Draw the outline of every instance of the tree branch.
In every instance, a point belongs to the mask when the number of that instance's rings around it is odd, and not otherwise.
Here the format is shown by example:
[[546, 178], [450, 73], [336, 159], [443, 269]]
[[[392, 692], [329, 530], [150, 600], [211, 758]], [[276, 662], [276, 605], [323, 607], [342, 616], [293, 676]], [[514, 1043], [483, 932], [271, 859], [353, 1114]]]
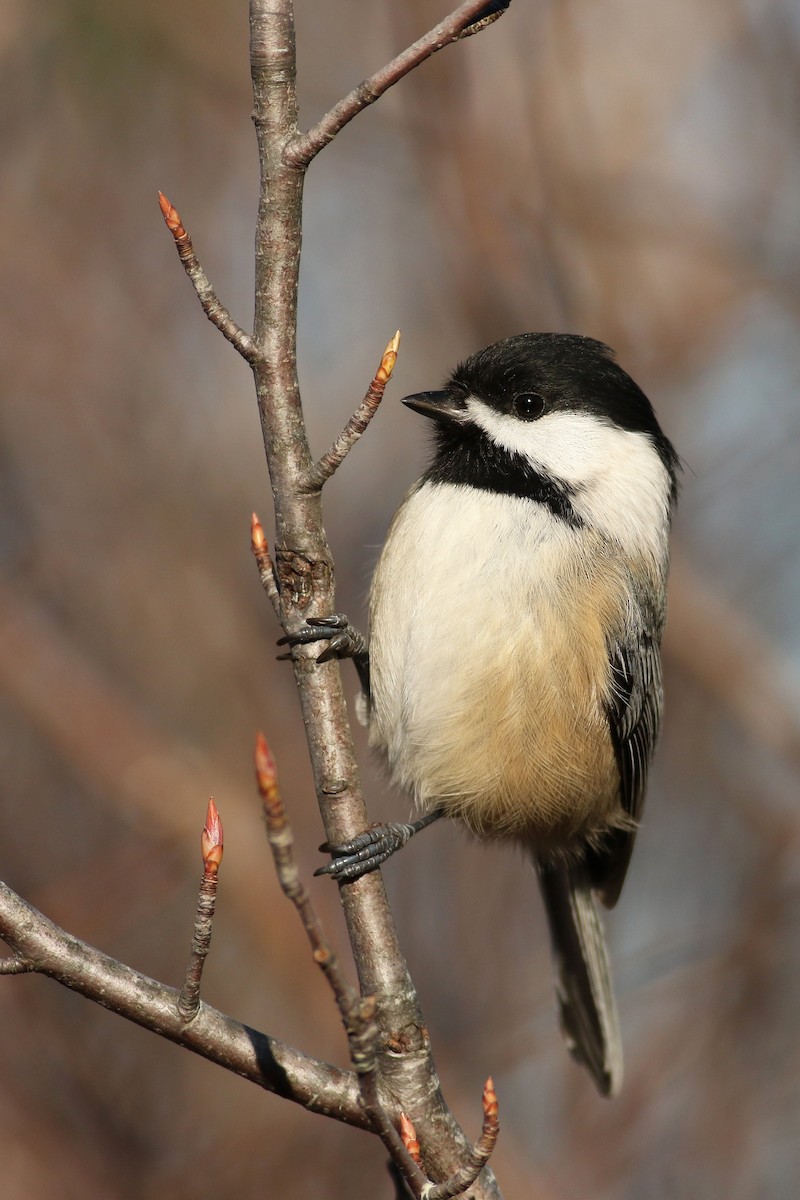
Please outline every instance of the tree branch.
[[485, 1084], [482, 1100], [483, 1116], [482, 1132], [478, 1141], [465, 1163], [447, 1180], [423, 1190], [423, 1200], [453, 1200], [464, 1193], [474, 1184], [494, 1150], [499, 1133], [498, 1101], [491, 1076]]
[[[476, 1168], [476, 1156], [442, 1097], [420, 1006], [395, 931], [380, 871], [339, 887], [359, 981], [360, 996], [333, 970], [334, 961], [290, 870], [291, 848], [272, 828], [280, 877], [297, 905], [346, 1021], [354, 1072], [343, 1072], [251, 1029], [199, 1002], [200, 974], [210, 931], [210, 888], [204, 888], [193, 953], [182, 994], [143, 976], [64, 932], [0, 883], [0, 935], [13, 951], [0, 970], [8, 974], [29, 970], [44, 974], [117, 1013], [309, 1109], [378, 1133], [418, 1197], [430, 1186], [394, 1125], [402, 1111], [412, 1115], [421, 1133], [426, 1165], [436, 1179], [455, 1181]], [[252, 336], [241, 330], [219, 302], [196, 257], [177, 210], [161, 195], [161, 209], [205, 313], [252, 367], [275, 508], [275, 570], [259, 521], [253, 521], [252, 542], [264, 585], [287, 633], [311, 618], [336, 612], [333, 565], [322, 521], [320, 489], [361, 435], [378, 404], [398, 347], [391, 343], [366, 399], [327, 454], [313, 466], [303, 420], [296, 369], [296, 321], [303, 182], [307, 163], [354, 115], [436, 50], [493, 22], [511, 0], [468, 2], [336, 107], [302, 138], [297, 129], [293, 0], [250, 0], [251, 68], [261, 179], [256, 233], [255, 316]], [[337, 662], [318, 663], [312, 649], [300, 646], [292, 657], [326, 839], [334, 845], [358, 835], [368, 825]], [[471, 1190], [475, 1200], [500, 1197], [492, 1174], [485, 1169]], [[208, 876], [211, 871], [214, 846], [204, 848]]]
[[296, 136], [287, 146], [284, 155], [286, 163], [301, 169], [307, 167], [316, 155], [359, 113], [377, 100], [391, 87], [436, 52], [464, 37], [479, 32], [500, 17], [509, 7], [511, 0], [468, 0], [384, 67], [362, 82], [324, 115], [318, 123], [304, 134]]
[[0, 960], [0, 975], [12, 975], [28, 973], [33, 973], [35, 970], [34, 966], [28, 961], [15, 954]]
[[[322, 521], [320, 493], [304, 490], [311, 462], [302, 413], [296, 367], [296, 320], [304, 161], [292, 161], [285, 150], [297, 137], [293, 0], [250, 0], [253, 115], [259, 151], [261, 187], [256, 233], [256, 273], [254, 339], [258, 352], [253, 367], [263, 436], [275, 504], [275, 565], [285, 632], [295, 631], [308, 617], [329, 615], [336, 611], [333, 565]], [[443, 1100], [432, 1058], [429, 1035], [397, 936], [379, 870], [339, 889], [362, 996], [375, 996], [380, 1037], [378, 1049], [381, 1094], [390, 1111], [407, 1111], [425, 1134], [426, 1160], [437, 1178], [448, 1178], [471, 1152], [468, 1141]], [[326, 840], [333, 845], [350, 839], [368, 826], [338, 663], [316, 664], [314, 651], [300, 646], [292, 658]], [[492, 1175], [485, 1170], [475, 1189], [475, 1199], [500, 1196]], [[474, 19], [486, 6], [470, 4], [465, 19]]]
[[179, 257], [200, 301], [202, 307], [208, 318], [223, 334], [246, 360], [252, 364], [256, 355], [256, 350], [251, 338], [237, 325], [226, 308], [220, 302], [196, 255], [189, 235], [183, 226], [179, 213], [164, 194], [159, 191], [158, 195], [160, 208], [166, 224], [173, 236]]
[[261, 796], [268, 841], [279, 883], [284, 894], [295, 907], [307, 937], [314, 960], [322, 971], [330, 987], [344, 1025], [347, 1031], [361, 999], [347, 980], [325, 935], [307, 889], [301, 880], [294, 856], [294, 838], [285, 810], [278, 785], [275, 762], [263, 734], [256, 735], [255, 762], [257, 786]]
[[355, 444], [362, 436], [379, 407], [396, 362], [400, 341], [400, 331], [397, 331], [384, 352], [380, 364], [360, 406], [353, 414], [345, 427], [329, 449], [309, 471], [304, 482], [307, 491], [319, 491], [323, 485], [336, 471]]
[[[260, 358], [253, 369], [275, 506], [276, 535], [274, 553], [285, 630], [296, 628], [309, 616], [323, 616], [335, 611], [333, 564], [322, 522], [320, 495], [303, 489], [311, 464], [299, 396], [295, 355], [297, 276], [300, 250], [300, 224], [303, 172], [284, 163], [282, 149], [296, 132], [293, 7], [290, 0], [251, 0], [251, 62], [262, 185], [256, 236], [255, 338]], [[326, 837], [331, 843], [348, 840], [368, 824], [350, 732], [338, 663], [317, 666], [312, 651], [299, 647], [293, 661]], [[411, 1021], [422, 1024], [418, 1010], [408, 1008], [413, 991], [391, 918], [380, 875], [376, 872], [341, 890], [342, 899], [363, 994], [386, 998], [387, 1010], [394, 1009], [401, 1029]]]
[[361, 1104], [356, 1076], [303, 1054], [284, 1043], [236, 1021], [204, 1003], [188, 1025], [178, 1010], [178, 991], [137, 972], [64, 931], [15, 894], [5, 883], [0, 882], [0, 936], [14, 952], [11, 960], [25, 963], [24, 969], [43, 974], [129, 1020], [168, 1039], [268, 1090], [313, 1111], [365, 1129], [370, 1124]]
[[219, 815], [212, 797], [208, 805], [206, 823], [201, 836], [201, 848], [203, 860], [203, 873], [198, 895], [194, 933], [190, 958], [178, 1000], [178, 1008], [185, 1021], [191, 1021], [199, 1010], [201, 979], [210, 944], [216, 899], [218, 870], [223, 857], [223, 831]]

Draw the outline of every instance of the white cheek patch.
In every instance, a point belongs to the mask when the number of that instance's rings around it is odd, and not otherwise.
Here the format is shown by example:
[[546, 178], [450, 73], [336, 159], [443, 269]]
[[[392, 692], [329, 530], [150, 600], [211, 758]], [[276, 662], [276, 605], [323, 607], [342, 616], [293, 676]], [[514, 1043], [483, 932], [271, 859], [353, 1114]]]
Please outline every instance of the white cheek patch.
[[528, 460], [536, 470], [573, 488], [571, 503], [576, 513], [587, 523], [634, 552], [648, 551], [660, 559], [666, 551], [667, 521], [671, 480], [651, 440], [643, 433], [625, 430], [590, 413], [571, 411], [550, 413], [529, 423], [492, 409], [472, 396], [466, 401], [469, 418], [501, 447]]

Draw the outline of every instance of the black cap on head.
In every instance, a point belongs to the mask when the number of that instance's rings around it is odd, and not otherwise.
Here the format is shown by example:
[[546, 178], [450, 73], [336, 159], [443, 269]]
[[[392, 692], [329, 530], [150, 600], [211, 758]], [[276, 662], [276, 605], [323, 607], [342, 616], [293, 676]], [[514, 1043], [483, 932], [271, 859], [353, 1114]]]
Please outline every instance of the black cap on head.
[[502, 413], [530, 422], [555, 412], [583, 412], [627, 430], [648, 436], [671, 478], [674, 499], [679, 460], [671, 444], [662, 431], [647, 396], [615, 360], [612, 351], [601, 342], [578, 334], [528, 333], [504, 339], [481, 350], [457, 366], [442, 390], [405, 397], [404, 404], [436, 421], [437, 456], [426, 477], [469, 482], [521, 494], [530, 494], [530, 468], [490, 444], [485, 433], [476, 429], [468, 416], [466, 401], [470, 395]]
[[606, 418], [625, 429], [663, 437], [649, 400], [627, 373], [615, 361], [612, 350], [597, 340], [574, 334], [530, 333], [515, 336], [486, 347], [460, 364], [450, 377], [449, 385], [479, 397], [494, 407], [507, 410], [513, 395], [530, 392], [538, 393], [545, 401], [545, 411], [576, 410]]
[[661, 429], [649, 400], [629, 375], [615, 360], [612, 350], [600, 341], [580, 335], [552, 333], [526, 333], [499, 341], [474, 354], [455, 369], [448, 382], [448, 389], [464, 396], [473, 395], [501, 411], [513, 413], [516, 397], [532, 394], [541, 400], [540, 415], [561, 410], [582, 411], [612, 422], [622, 428], [649, 436], [671, 476], [675, 478], [678, 465], [677, 455]]

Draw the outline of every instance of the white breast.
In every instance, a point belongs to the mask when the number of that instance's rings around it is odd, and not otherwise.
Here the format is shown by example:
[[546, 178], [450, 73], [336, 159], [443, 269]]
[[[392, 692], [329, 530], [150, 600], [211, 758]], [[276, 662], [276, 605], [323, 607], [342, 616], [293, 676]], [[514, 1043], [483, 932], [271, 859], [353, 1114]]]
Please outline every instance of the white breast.
[[602, 539], [575, 530], [532, 501], [449, 484], [424, 484], [409, 496], [395, 518], [374, 577], [370, 603], [371, 742], [385, 754], [394, 777], [424, 808], [442, 804], [481, 835], [520, 837], [538, 844], [568, 840], [614, 819], [619, 782], [603, 706], [610, 685], [605, 633], [626, 620], [630, 580], [624, 563], [609, 553]]

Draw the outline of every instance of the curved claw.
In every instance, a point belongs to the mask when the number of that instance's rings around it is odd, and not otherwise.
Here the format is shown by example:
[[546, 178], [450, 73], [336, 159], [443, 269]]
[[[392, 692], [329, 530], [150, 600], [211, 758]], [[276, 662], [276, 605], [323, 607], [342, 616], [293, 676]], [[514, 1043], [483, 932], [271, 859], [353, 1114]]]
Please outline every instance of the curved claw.
[[329, 629], [322, 627], [311, 627], [307, 626], [298, 630], [293, 633], [285, 635], [277, 640], [277, 645], [281, 646], [285, 645], [294, 646], [306, 644], [318, 641], [329, 640], [330, 637], [335, 635], [333, 628]]
[[285, 645], [294, 646], [312, 643], [316, 641], [335, 640], [341, 640], [342, 644], [346, 644], [353, 633], [348, 618], [343, 614], [334, 614], [329, 617], [310, 617], [299, 630], [284, 635], [277, 641], [277, 645], [281, 646]]
[[328, 617], [312, 617], [307, 620], [306, 624], [314, 627], [328, 627], [334, 629], [346, 629], [350, 624], [348, 617], [344, 614], [333, 614]]
[[346, 633], [342, 633], [330, 638], [328, 647], [320, 653], [317, 658], [317, 662], [324, 663], [334, 659], [352, 656], [353, 652], [353, 648], [351, 639]]
[[337, 857], [350, 856], [354, 854], [365, 847], [374, 846], [386, 832], [388, 826], [380, 824], [375, 824], [346, 842], [339, 844], [332, 844], [326, 841], [321, 844], [318, 848], [321, 853], [328, 853]]

